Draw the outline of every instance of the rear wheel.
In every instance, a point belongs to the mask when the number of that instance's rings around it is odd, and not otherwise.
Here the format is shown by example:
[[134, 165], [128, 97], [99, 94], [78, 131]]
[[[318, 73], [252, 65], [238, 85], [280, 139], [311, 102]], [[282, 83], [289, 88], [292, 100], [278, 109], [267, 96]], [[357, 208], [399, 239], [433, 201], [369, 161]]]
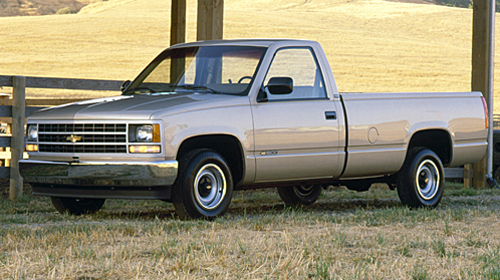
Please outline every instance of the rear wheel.
[[494, 180], [495, 179], [498, 184], [500, 184], [500, 167], [499, 167], [494, 171], [493, 176]]
[[426, 207], [436, 207], [439, 203], [443, 195], [444, 177], [444, 170], [440, 158], [432, 151], [428, 149], [422, 149], [414, 148], [409, 153], [408, 158], [398, 176], [397, 181], [397, 190], [402, 203], [413, 208]]
[[101, 209], [106, 199], [74, 198], [51, 197], [51, 201], [56, 210], [62, 214], [67, 212], [73, 215], [92, 214], [96, 212]]
[[227, 210], [231, 201], [233, 189], [233, 184], [230, 169], [226, 162], [217, 152], [210, 150], [195, 150], [187, 154], [181, 158], [179, 167], [180, 173], [172, 191], [172, 199], [176, 212], [181, 219], [198, 218], [213, 219], [224, 214]]
[[300, 185], [289, 187], [281, 187], [277, 188], [278, 193], [280, 197], [287, 206], [311, 205], [316, 201], [321, 193], [322, 187], [321, 185], [309, 184], [311, 185]]

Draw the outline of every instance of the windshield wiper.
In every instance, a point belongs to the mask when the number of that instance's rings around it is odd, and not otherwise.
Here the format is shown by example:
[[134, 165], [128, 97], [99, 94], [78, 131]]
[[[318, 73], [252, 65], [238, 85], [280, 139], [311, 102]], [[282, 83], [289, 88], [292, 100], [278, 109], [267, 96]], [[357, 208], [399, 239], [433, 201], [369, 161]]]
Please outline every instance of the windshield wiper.
[[191, 90], [202, 90], [207, 91], [214, 94], [221, 94], [222, 92], [217, 91], [213, 89], [203, 85], [175, 85], [175, 88], [181, 88]]
[[126, 95], [143, 94], [153, 94], [158, 92], [150, 88], [146, 87], [136, 87], [138, 88], [133, 88], [129, 89], [122, 94]]

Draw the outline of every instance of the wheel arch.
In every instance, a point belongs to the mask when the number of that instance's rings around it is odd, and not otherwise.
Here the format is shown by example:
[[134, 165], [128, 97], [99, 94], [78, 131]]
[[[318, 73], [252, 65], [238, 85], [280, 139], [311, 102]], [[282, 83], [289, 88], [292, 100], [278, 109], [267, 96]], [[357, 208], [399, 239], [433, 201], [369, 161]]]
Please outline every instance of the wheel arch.
[[214, 134], [212, 135], [206, 135], [194, 136], [183, 141], [180, 146], [176, 156], [177, 160], [181, 159], [186, 153], [195, 149], [210, 149], [215, 151], [221, 155], [227, 162], [230, 168], [234, 184], [236, 185], [242, 181], [244, 177], [244, 155], [241, 143], [235, 136], [223, 134]]
[[451, 137], [449, 132], [445, 130], [441, 129], [431, 129], [429, 130], [424, 130], [415, 132], [412, 136], [408, 144], [406, 158], [408, 158], [409, 152], [414, 148], [419, 147], [426, 148], [432, 151], [437, 154], [441, 161], [444, 166], [448, 166], [452, 162], [453, 152], [453, 146]]

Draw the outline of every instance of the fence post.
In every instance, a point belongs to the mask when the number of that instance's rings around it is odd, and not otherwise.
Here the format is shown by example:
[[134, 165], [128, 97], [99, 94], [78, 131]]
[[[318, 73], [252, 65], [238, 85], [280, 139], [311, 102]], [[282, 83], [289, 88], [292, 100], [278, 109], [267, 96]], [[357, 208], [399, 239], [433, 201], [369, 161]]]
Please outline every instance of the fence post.
[[186, 0], [171, 0], [171, 18], [170, 41], [170, 45], [174, 45], [180, 43], [184, 43], [186, 35]]
[[197, 30], [197, 41], [204, 40], [214, 40], [223, 38], [223, 24], [224, 4], [224, 0], [198, 0]]
[[24, 131], [25, 109], [25, 99], [26, 77], [14, 76], [13, 79], [13, 90], [12, 113], [12, 127], [11, 150], [10, 180], [10, 199], [14, 200], [23, 194], [23, 180], [19, 172], [19, 160], [22, 159], [24, 150]]
[[463, 176], [464, 188], [472, 188], [473, 176], [473, 165], [471, 164], [465, 164], [464, 167]]

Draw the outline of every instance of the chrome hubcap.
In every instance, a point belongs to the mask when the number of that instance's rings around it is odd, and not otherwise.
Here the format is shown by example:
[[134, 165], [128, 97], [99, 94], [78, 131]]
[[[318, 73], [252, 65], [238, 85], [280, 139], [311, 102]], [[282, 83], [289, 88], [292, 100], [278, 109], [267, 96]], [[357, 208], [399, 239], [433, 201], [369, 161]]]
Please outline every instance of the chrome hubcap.
[[225, 196], [227, 186], [225, 177], [223, 172], [217, 165], [213, 164], [206, 164], [199, 170], [196, 176], [194, 186], [194, 192], [195, 198], [197, 203], [203, 210], [210, 211], [218, 207], [222, 202]]
[[314, 185], [301, 185], [299, 186], [295, 186], [293, 187], [294, 191], [298, 196], [305, 197], [309, 196], [314, 190]]
[[440, 176], [438, 168], [433, 161], [429, 160], [424, 160], [419, 166], [417, 170], [416, 182], [417, 189], [420, 196], [422, 198], [425, 200], [430, 200], [434, 198], [438, 191], [440, 187]]

